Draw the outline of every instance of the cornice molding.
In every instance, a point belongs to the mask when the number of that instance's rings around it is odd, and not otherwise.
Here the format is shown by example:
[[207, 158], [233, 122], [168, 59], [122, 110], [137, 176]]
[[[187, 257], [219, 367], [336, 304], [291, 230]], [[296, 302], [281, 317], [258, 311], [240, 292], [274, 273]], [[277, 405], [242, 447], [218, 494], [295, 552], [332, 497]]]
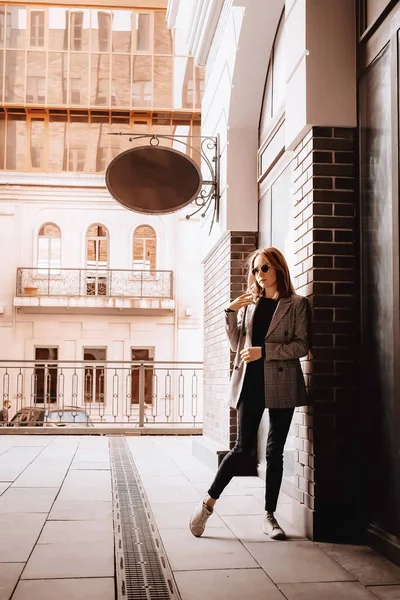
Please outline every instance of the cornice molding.
[[210, 48], [208, 54], [207, 66], [209, 70], [211, 69], [216, 57], [221, 39], [225, 30], [233, 4], [233, 0], [223, 0], [222, 6], [217, 24], [215, 30], [213, 38], [211, 41]]
[[192, 22], [188, 39], [190, 52], [194, 55], [196, 66], [205, 66], [215, 33], [216, 32], [220, 16], [225, 0], [199, 0], [193, 15]]
[[[133, 3], [132, 0], [118, 0], [118, 8], [143, 9], [166, 9], [168, 0], [141, 0]], [[85, 0], [84, 5], [93, 8], [110, 8], [110, 4], [109, 0]], [[68, 5], [81, 7], [82, 4], [81, 0], [69, 0]], [[63, 6], [66, 4], [65, 0], [52, 0], [51, 4], [56, 6], [60, 5]], [[26, 0], [13, 0], [13, 4], [25, 5], [27, 4]], [[39, 0], [34, 3], [37, 4], [48, 4], [48, 2], [44, 0]]]
[[[178, 28], [182, 27], [187, 33], [187, 42], [189, 51], [194, 57], [196, 66], [205, 66], [215, 33], [217, 29], [221, 12], [227, 0], [169, 0], [167, 12], [167, 22], [170, 29]], [[185, 8], [185, 15], [186, 22], [183, 21], [183, 8]], [[232, 5], [232, 0], [228, 0], [229, 4]]]
[[0, 185], [16, 185], [39, 186], [76, 187], [106, 188], [104, 175], [96, 174], [58, 173], [60, 174], [45, 173], [11, 172], [0, 172]]
[[176, 23], [180, 2], [180, 0], [169, 0], [168, 5], [166, 17], [167, 19], [167, 24], [169, 29], [173, 29], [176, 27]]

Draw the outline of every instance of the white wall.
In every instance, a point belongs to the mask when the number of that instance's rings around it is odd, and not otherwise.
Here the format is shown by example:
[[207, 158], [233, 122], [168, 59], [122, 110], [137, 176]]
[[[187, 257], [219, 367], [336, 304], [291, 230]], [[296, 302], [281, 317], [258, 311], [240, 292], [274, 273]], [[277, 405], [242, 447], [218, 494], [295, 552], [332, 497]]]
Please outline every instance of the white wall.
[[100, 315], [72, 315], [20, 314], [17, 318], [12, 329], [14, 353], [10, 355], [10, 349], [2, 347], [0, 359], [23, 359], [32, 360], [35, 356], [34, 351], [35, 347], [57, 347], [59, 360], [83, 360], [83, 348], [94, 347], [107, 347], [107, 360], [123, 360], [127, 361], [131, 359], [130, 348], [135, 347], [155, 347], [155, 360], [160, 361], [173, 360], [174, 348], [174, 322], [173, 317], [123, 317]]
[[286, 43], [285, 47], [286, 61], [286, 147], [293, 149], [312, 126], [357, 127], [356, 80], [356, 13], [355, 0], [286, 0]]
[[174, 247], [176, 268], [174, 272], [176, 293], [179, 303], [176, 308], [176, 314], [178, 326], [175, 330], [177, 335], [177, 353], [176, 360], [185, 361], [203, 360], [203, 325], [204, 285], [203, 267], [201, 263], [200, 224], [199, 220], [185, 219], [186, 210], [182, 210], [175, 220], [176, 234]]

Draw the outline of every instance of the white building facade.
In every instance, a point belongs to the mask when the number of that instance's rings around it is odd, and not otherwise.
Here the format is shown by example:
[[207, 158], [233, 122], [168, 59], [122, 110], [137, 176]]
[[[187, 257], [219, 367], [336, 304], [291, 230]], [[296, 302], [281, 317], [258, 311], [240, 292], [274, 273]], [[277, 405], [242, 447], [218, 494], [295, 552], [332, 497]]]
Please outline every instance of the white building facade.
[[[52, 177], [52, 186], [46, 185], [46, 175], [27, 177], [33, 183], [20, 185], [25, 177], [21, 174], [16, 185], [10, 182], [2, 187], [1, 235], [4, 261], [2, 270], [1, 303], [2, 308], [1, 339], [1, 359], [34, 359], [36, 346], [58, 347], [58, 360], [83, 360], [83, 348], [89, 346], [105, 348], [105, 360], [131, 360], [131, 348], [152, 348], [152, 358], [159, 361], [199, 361], [202, 357], [202, 268], [200, 263], [199, 220], [186, 220], [185, 212], [159, 217], [134, 213], [124, 209], [109, 196], [102, 177], [70, 177], [68, 181]], [[134, 258], [134, 244], [144, 225], [153, 231], [155, 261], [151, 266], [145, 258]], [[41, 231], [50, 225], [59, 229], [56, 236], [41, 235]], [[94, 227], [101, 228], [101, 236], [90, 235]], [[97, 262], [92, 260], [96, 251], [103, 254]], [[15, 175], [8, 175], [8, 181], [18, 179]]]

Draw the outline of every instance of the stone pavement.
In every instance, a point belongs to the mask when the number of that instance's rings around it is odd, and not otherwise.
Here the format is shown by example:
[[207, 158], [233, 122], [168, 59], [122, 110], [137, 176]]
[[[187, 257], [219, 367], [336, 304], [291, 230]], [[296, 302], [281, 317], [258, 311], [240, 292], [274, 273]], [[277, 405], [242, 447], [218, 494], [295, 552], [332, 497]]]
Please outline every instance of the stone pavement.
[[[263, 481], [256, 477], [234, 478], [219, 501], [203, 537], [195, 539], [188, 530], [188, 520], [214, 474], [191, 455], [191, 439], [186, 437], [148, 437], [127, 437], [128, 443], [151, 505], [167, 555], [183, 600], [241, 600], [247, 597], [256, 600], [400, 600], [400, 569], [367, 547], [326, 544], [316, 544], [304, 538], [291, 525], [291, 499], [282, 493], [277, 511], [280, 521], [290, 536], [286, 542], [271, 541], [261, 530], [263, 515]], [[0, 600], [114, 600], [114, 551], [109, 450], [107, 437], [0, 435]]]

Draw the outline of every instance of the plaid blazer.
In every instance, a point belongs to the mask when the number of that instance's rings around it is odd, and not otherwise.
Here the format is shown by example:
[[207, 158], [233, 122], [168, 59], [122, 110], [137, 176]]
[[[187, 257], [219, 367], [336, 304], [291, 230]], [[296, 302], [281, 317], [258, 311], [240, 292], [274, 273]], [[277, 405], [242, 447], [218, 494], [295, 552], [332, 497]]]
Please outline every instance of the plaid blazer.
[[[309, 350], [308, 333], [308, 300], [304, 297], [295, 294], [289, 297], [280, 299], [271, 321], [265, 340], [264, 378], [265, 404], [266, 408], [285, 408], [301, 406], [308, 404], [304, 378], [299, 359], [307, 355]], [[252, 330], [254, 314], [258, 301], [238, 311], [226, 313], [226, 330], [231, 349], [236, 354], [229, 389], [229, 405], [235, 409], [239, 401], [246, 371], [246, 363], [240, 359], [240, 350], [252, 346]]]

